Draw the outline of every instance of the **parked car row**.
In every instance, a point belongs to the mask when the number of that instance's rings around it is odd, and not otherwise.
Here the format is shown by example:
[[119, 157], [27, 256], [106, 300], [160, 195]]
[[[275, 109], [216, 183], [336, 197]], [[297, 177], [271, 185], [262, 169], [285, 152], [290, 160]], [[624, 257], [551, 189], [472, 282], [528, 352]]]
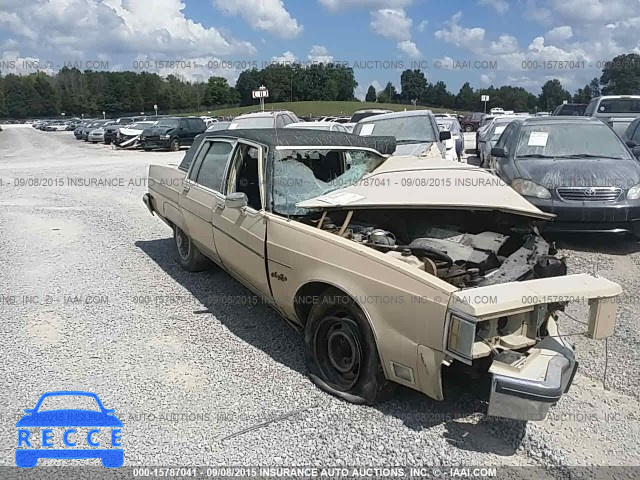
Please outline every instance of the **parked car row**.
[[497, 117], [479, 131], [479, 153], [481, 165], [487, 168], [538, 208], [556, 216], [555, 220], [544, 225], [545, 230], [555, 232], [599, 232], [631, 234], [640, 239], [640, 134], [639, 130], [640, 118], [633, 120], [622, 134], [618, 135], [611, 124], [595, 116], [504, 117]]

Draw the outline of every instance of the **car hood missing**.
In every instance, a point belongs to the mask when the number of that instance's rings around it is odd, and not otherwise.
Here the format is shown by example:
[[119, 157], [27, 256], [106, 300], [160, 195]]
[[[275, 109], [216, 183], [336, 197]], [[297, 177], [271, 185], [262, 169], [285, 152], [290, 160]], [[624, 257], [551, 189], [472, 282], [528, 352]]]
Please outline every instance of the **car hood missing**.
[[549, 220], [556, 216], [542, 212], [501, 180], [483, 169], [469, 165], [442, 160], [425, 161], [419, 157], [411, 156], [395, 156], [388, 159], [372, 173], [364, 177], [357, 183], [299, 203], [295, 206], [302, 208], [343, 209], [385, 208], [419, 208], [497, 211], [539, 219]]

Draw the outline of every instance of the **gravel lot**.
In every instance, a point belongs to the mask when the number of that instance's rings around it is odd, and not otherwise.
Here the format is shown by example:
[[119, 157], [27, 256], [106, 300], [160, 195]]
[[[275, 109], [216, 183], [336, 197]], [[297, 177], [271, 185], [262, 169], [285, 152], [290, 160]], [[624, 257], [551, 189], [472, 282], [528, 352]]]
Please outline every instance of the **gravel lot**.
[[[109, 146], [74, 141], [71, 132], [40, 132], [28, 127], [8, 126], [0, 135], [0, 309], [4, 314], [0, 326], [0, 379], [0, 465], [14, 464], [15, 420], [47, 390], [84, 390], [96, 392], [124, 423], [122, 438], [126, 465], [637, 465], [640, 446], [639, 357], [640, 248], [637, 242], [616, 238], [560, 238], [561, 252], [566, 255], [571, 273], [595, 271], [623, 285], [624, 295], [615, 336], [608, 340], [608, 367], [605, 390], [602, 383], [605, 366], [605, 344], [574, 336], [581, 365], [573, 387], [543, 422], [524, 423], [484, 419], [485, 406], [476, 387], [446, 377], [445, 402], [435, 402], [411, 390], [399, 389], [390, 400], [374, 408], [346, 404], [319, 391], [305, 376], [302, 340], [268, 307], [251, 304], [249, 292], [220, 270], [197, 274], [184, 273], [173, 260], [169, 228], [148, 212], [142, 202], [148, 163], [176, 165], [185, 153], [115, 151]], [[97, 180], [116, 179], [122, 186], [70, 185], [70, 179]], [[585, 327], [566, 317], [560, 323], [565, 332], [578, 333]], [[15, 186], [15, 182], [30, 178], [55, 182], [47, 186]], [[224, 437], [286, 414], [291, 415], [231, 438]], [[577, 305], [568, 312], [577, 319], [584, 318], [586, 308]], [[72, 463], [100, 465], [98, 459]], [[56, 465], [56, 460], [41, 460], [41, 465]], [[24, 298], [37, 296], [39, 304]]]

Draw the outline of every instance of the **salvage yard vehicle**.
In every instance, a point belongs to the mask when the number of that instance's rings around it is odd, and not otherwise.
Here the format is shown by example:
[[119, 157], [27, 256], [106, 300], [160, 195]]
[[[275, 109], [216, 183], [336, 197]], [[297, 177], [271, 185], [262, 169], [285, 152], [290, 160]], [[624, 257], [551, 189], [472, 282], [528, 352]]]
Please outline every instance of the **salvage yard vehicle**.
[[[450, 130], [440, 131], [435, 118], [430, 110], [412, 110], [403, 112], [397, 112], [372, 116], [359, 121], [353, 129], [353, 134], [363, 136], [375, 135], [382, 136], [395, 136], [397, 147], [394, 155], [413, 155], [438, 159], [447, 159], [445, 142], [453, 137]], [[449, 158], [455, 162], [455, 154]]]
[[292, 112], [283, 110], [281, 111], [265, 111], [243, 114], [238, 116], [233, 119], [228, 127], [229, 130], [240, 129], [253, 129], [266, 128], [270, 129], [277, 128], [282, 128], [287, 125], [300, 122], [300, 119]]
[[499, 177], [543, 211], [557, 215], [556, 221], [547, 224], [542, 227], [548, 231], [630, 233], [640, 238], [640, 164], [634, 155], [640, 156], [640, 149], [634, 149], [633, 153], [608, 125], [595, 118], [554, 116], [538, 118], [534, 117], [510, 123], [492, 150], [495, 171]]
[[135, 122], [142, 121], [147, 119], [147, 117], [142, 116], [138, 117], [122, 117], [117, 119], [109, 126], [105, 127], [104, 132], [104, 144], [111, 144], [118, 129], [124, 126], [126, 126]]
[[360, 121], [366, 118], [373, 116], [390, 113], [394, 113], [392, 110], [380, 109], [364, 109], [355, 111], [352, 115], [349, 122], [344, 123], [345, 129], [346, 127], [348, 131], [352, 132], [356, 124]]
[[454, 161], [461, 161], [462, 154], [464, 149], [464, 140], [461, 126], [457, 118], [452, 116], [444, 117], [436, 117], [436, 121], [440, 131], [450, 131], [452, 138], [443, 142], [446, 149], [446, 159]]
[[460, 121], [461, 125], [465, 132], [474, 132], [479, 128], [483, 118], [485, 114], [480, 112], [476, 112], [463, 116]]
[[140, 136], [139, 142], [142, 149], [148, 151], [155, 149], [161, 149], [173, 151], [177, 151], [183, 146], [190, 146], [197, 136], [205, 132], [206, 128], [205, 122], [199, 117], [169, 117], [161, 119], [153, 126], [144, 130]]
[[593, 98], [587, 106], [584, 115], [586, 116], [598, 118], [606, 123], [613, 128], [616, 133], [623, 135], [628, 126], [635, 118], [640, 117], [640, 95], [610, 95]]
[[139, 148], [140, 144], [139, 143], [140, 136], [145, 129], [150, 128], [155, 125], [158, 121], [153, 121], [141, 121], [117, 128], [112, 138], [113, 144], [119, 148], [126, 148], [128, 149]]
[[97, 128], [91, 129], [87, 135], [87, 141], [91, 143], [102, 143], [104, 140], [105, 128], [113, 124], [113, 121], [105, 121], [104, 123], [100, 124]]
[[484, 168], [493, 168], [493, 160], [491, 156], [491, 149], [496, 144], [508, 125], [514, 121], [520, 121], [527, 117], [519, 116], [509, 116], [505, 115], [496, 117], [484, 128], [478, 131], [477, 140], [477, 145], [478, 155], [480, 162], [480, 166]]
[[373, 404], [386, 392], [389, 381], [413, 388], [436, 400], [444, 400], [440, 370], [455, 363], [493, 376], [488, 415], [539, 421], [570, 386], [577, 367], [572, 348], [558, 332], [558, 314], [570, 301], [588, 301], [591, 307], [587, 331], [596, 340], [613, 334], [620, 285], [603, 278], [584, 274], [566, 275], [566, 264], [536, 230], [535, 222], [552, 219], [501, 181], [479, 167], [443, 160], [428, 162], [417, 156], [389, 156], [396, 148], [393, 137], [359, 136], [326, 131], [262, 130], [226, 130], [200, 135], [178, 168], [156, 165], [149, 166], [149, 192], [142, 197], [146, 206], [172, 229], [177, 262], [188, 271], [203, 270], [217, 264], [276, 309], [291, 326], [304, 333], [305, 357], [311, 379], [318, 387], [349, 402]]
[[567, 103], [560, 105], [553, 111], [552, 116], [584, 116], [587, 104]]

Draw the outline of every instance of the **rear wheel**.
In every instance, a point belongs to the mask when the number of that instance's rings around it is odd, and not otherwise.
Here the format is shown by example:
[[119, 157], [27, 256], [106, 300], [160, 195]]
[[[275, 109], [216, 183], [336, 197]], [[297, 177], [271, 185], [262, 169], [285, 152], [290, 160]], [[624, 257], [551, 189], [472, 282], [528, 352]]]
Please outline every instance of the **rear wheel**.
[[178, 227], [174, 226], [174, 244], [176, 257], [181, 267], [188, 271], [194, 272], [206, 270], [211, 267], [211, 262], [200, 251], [193, 243], [189, 236]]
[[373, 404], [382, 398], [389, 388], [389, 383], [385, 378], [372, 331], [364, 314], [357, 304], [348, 296], [336, 289], [330, 287], [311, 309], [305, 328], [305, 359], [312, 381], [323, 390], [347, 401], [360, 404]]

